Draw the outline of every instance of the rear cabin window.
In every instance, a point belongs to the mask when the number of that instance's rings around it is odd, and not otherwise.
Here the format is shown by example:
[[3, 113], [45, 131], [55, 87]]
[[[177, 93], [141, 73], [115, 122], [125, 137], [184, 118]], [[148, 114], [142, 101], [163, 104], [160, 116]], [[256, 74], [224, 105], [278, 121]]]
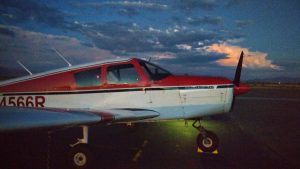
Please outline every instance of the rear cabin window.
[[112, 66], [108, 67], [107, 72], [107, 80], [109, 84], [130, 84], [135, 83], [139, 81], [139, 77], [137, 72], [135, 68], [134, 69], [134, 65], [130, 64], [123, 64], [125, 65], [120, 65]]
[[101, 72], [101, 68], [95, 68], [97, 69], [92, 69], [76, 73], [74, 75], [77, 87], [84, 87], [95, 86], [99, 86], [101, 83], [101, 77], [100, 79]]

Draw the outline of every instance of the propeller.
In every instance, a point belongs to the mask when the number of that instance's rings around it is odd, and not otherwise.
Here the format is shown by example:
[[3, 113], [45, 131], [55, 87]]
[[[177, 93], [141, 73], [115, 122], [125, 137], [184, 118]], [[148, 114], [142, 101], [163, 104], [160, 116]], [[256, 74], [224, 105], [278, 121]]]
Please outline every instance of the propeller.
[[[243, 50], [240, 55], [240, 56], [236, 70], [235, 75], [233, 82], [234, 86], [234, 92], [238, 86], [239, 88], [240, 86], [240, 80], [242, 68], [244, 54]], [[230, 112], [232, 112], [234, 108], [235, 98], [236, 97], [235, 94], [236, 93], [234, 93], [232, 102]]]

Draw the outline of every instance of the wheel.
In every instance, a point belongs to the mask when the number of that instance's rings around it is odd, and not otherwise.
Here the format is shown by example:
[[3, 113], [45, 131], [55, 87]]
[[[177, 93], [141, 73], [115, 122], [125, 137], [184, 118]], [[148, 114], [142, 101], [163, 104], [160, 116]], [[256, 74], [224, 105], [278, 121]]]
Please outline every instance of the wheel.
[[213, 152], [218, 148], [219, 144], [219, 140], [217, 136], [217, 135], [210, 131], [206, 131], [205, 137], [200, 133], [197, 138], [197, 144], [200, 149], [204, 152]]
[[68, 160], [70, 167], [70, 168], [75, 169], [88, 169], [92, 168], [92, 162], [93, 160], [92, 153], [91, 153], [86, 145], [78, 145], [70, 149]]

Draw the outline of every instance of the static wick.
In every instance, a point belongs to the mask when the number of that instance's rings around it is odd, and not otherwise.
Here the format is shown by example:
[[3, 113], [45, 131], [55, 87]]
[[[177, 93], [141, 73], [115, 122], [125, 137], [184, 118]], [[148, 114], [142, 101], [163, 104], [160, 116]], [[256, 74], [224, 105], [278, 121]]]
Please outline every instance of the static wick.
[[58, 51], [54, 48], [51, 49], [53, 50], [65, 61], [68, 65], [68, 67], [71, 67], [72, 66], [70, 62], [68, 62], [66, 58]]
[[23, 68], [31, 75], [33, 75], [31, 71], [24, 66], [26, 65], [24, 65], [19, 61], [16, 62]]

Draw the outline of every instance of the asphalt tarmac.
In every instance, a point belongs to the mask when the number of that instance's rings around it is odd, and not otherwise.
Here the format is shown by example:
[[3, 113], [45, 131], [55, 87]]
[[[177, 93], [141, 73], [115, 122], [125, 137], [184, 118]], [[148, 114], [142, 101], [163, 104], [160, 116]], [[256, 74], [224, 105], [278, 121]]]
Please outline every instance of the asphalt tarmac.
[[[197, 152], [196, 144], [197, 130], [192, 127], [192, 121], [189, 121], [187, 125], [182, 121], [167, 122], [140, 124], [133, 128], [127, 128], [122, 125], [100, 126], [95, 126], [90, 129], [90, 148], [94, 155], [93, 162], [94, 168], [109, 169], [218, 169], [295, 169], [300, 168], [300, 132], [299, 128], [300, 120], [300, 90], [284, 89], [277, 90], [273, 89], [254, 89], [249, 93], [240, 97], [236, 100], [234, 112], [225, 117], [215, 117], [203, 119], [202, 125], [208, 129], [215, 132], [218, 136], [220, 140], [219, 155], [203, 154]], [[81, 136], [80, 129], [67, 129], [69, 130], [57, 131], [50, 133], [43, 131], [26, 131], [14, 133], [0, 133], [0, 169], [64, 169], [68, 168], [68, 162], [66, 159], [68, 152], [68, 144], [76, 142], [76, 136]]]

